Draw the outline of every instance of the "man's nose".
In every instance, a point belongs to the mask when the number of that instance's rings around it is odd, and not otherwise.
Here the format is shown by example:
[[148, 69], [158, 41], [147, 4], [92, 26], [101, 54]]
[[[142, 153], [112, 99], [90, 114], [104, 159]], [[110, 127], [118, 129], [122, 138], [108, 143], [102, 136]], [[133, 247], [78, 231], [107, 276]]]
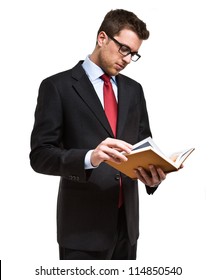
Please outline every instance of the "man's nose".
[[131, 61], [131, 57], [132, 58], [131, 54], [127, 54], [129, 55], [123, 57], [123, 61], [125, 61], [128, 65]]

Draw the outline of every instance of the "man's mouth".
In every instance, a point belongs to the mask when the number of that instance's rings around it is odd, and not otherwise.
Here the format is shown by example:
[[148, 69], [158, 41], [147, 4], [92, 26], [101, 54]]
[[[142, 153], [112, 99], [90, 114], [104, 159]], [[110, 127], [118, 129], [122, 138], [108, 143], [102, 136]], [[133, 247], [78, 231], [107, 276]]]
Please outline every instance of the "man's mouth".
[[120, 71], [124, 69], [125, 67], [126, 66], [116, 63], [117, 70]]

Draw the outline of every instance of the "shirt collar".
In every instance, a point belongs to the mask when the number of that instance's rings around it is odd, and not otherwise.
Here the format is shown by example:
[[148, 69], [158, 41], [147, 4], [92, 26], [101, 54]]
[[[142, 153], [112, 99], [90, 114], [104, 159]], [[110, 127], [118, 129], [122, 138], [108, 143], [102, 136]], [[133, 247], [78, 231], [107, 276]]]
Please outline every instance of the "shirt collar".
[[[92, 82], [101, 77], [104, 73], [104, 71], [98, 66], [93, 62], [90, 59], [89, 54], [84, 61], [82, 65], [82, 66], [84, 69], [87, 75]], [[111, 76], [112, 80], [113, 78], [114, 83], [116, 83], [116, 78], [115, 76]]]

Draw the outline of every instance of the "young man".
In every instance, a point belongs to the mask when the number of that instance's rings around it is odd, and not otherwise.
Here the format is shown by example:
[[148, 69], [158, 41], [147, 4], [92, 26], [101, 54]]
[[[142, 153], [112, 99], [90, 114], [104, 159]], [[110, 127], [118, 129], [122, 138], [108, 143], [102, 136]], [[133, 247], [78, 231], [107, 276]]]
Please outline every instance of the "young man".
[[[132, 61], [137, 61], [140, 57], [138, 51], [143, 41], [149, 37], [149, 33], [144, 22], [131, 12], [123, 10], [111, 10], [105, 17], [98, 31], [96, 46], [91, 55], [70, 70], [57, 74], [46, 79], [41, 83], [35, 115], [35, 124], [32, 132], [30, 157], [32, 168], [39, 173], [61, 176], [58, 199], [57, 212], [57, 235], [60, 251], [60, 259], [136, 259], [136, 250], [139, 231], [138, 184], [137, 180], [132, 180], [106, 164], [106, 159], [119, 162], [128, 160], [121, 152], [130, 152], [133, 144], [151, 135], [146, 105], [141, 84], [119, 73]], [[138, 178], [145, 184], [148, 193], [152, 194], [165, 177], [164, 172], [155, 166], [151, 166], [151, 177], [141, 167], [136, 170]], [[107, 94], [111, 100], [106, 99]]]

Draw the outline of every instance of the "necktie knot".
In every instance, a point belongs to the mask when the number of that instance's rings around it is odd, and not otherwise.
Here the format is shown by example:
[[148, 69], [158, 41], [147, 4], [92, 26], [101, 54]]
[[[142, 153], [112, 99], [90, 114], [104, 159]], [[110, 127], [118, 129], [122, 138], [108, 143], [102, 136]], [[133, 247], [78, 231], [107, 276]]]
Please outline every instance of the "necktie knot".
[[101, 78], [104, 82], [105, 83], [107, 84], [110, 83], [110, 76], [106, 74], [103, 74], [101, 77]]

